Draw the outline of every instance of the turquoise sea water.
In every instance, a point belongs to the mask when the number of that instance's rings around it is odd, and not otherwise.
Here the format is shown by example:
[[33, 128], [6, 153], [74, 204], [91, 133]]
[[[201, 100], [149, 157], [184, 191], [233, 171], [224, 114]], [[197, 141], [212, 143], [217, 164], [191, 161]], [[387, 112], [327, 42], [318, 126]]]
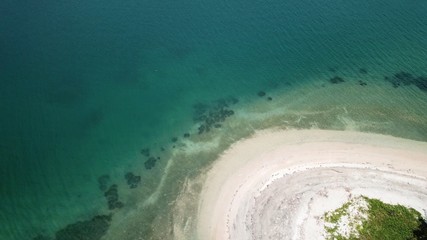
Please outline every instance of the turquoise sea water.
[[[31, 239], [42, 235], [54, 239], [57, 232], [79, 221], [87, 221], [98, 215], [113, 214], [108, 233], [99, 230], [91, 239], [104, 235], [104, 239], [173, 239], [175, 233], [172, 207], [185, 180], [197, 175], [222, 151], [233, 142], [252, 133], [254, 129], [270, 127], [345, 129], [376, 132], [427, 141], [427, 86], [427, 81], [421, 76], [427, 76], [427, 2], [398, 0], [270, 1], [204, 1], [200, 0], [168, 1], [135, 0], [125, 1], [16, 1], [4, 0], [0, 5], [0, 239]], [[205, 110], [215, 112], [220, 99], [228, 103], [226, 110], [235, 112], [207, 133], [198, 134], [198, 127], [205, 122], [193, 120]], [[105, 186], [117, 184], [119, 200], [125, 205], [121, 208], [108, 209], [105, 189], [100, 189], [99, 176], [107, 175]], [[125, 177], [128, 171], [142, 178], [135, 188], [130, 188]], [[140, 152], [150, 148], [150, 156], [159, 157], [152, 168], [146, 166], [148, 157]], [[77, 239], [78, 231], [70, 231], [67, 238], [62, 235], [56, 239]], [[334, 84], [329, 80], [337, 75], [345, 82]], [[206, 151], [195, 151], [202, 146], [208, 146]], [[400, 77], [399, 72], [411, 73]]]

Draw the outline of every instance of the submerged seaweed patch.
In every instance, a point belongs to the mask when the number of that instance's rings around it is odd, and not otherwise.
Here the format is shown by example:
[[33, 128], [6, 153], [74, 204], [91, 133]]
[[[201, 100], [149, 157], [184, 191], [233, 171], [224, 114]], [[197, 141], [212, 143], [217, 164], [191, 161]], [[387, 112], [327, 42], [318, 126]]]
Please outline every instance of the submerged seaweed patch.
[[125, 178], [129, 187], [132, 189], [137, 187], [140, 184], [141, 180], [141, 176], [134, 175], [132, 172], [128, 172], [125, 174]]
[[358, 81], [358, 82], [360, 86], [366, 86], [367, 84], [367, 83], [361, 80]]
[[150, 149], [148, 148], [143, 148], [145, 149], [141, 149], [140, 153], [144, 156], [149, 157], [150, 155]]
[[115, 183], [108, 188], [108, 189], [104, 194], [104, 195], [107, 200], [109, 210], [112, 210], [118, 208], [122, 208], [124, 204], [120, 201], [119, 202], [118, 187]]
[[230, 109], [230, 106], [238, 103], [238, 99], [232, 97], [227, 98], [218, 100], [211, 104], [198, 103], [193, 106], [194, 111], [193, 120], [200, 125], [198, 129], [198, 134], [201, 134], [205, 132], [209, 132], [213, 128], [218, 128], [222, 127], [221, 122], [224, 122], [226, 119], [234, 114], [234, 111]]
[[98, 178], [98, 186], [101, 191], [106, 191], [109, 183], [110, 181], [110, 176], [106, 174], [103, 175], [99, 177]]
[[58, 231], [55, 235], [55, 240], [98, 240], [102, 238], [105, 234], [109, 228], [112, 215], [98, 215], [89, 220], [83, 221], [79, 221], [75, 223], [67, 225], [66, 227]]
[[344, 82], [344, 79], [340, 77], [336, 76], [334, 77], [329, 79], [329, 82], [333, 84], [336, 84]]
[[144, 163], [144, 167], [148, 170], [150, 170], [155, 166], [157, 159], [154, 157], [149, 157]]
[[384, 77], [384, 79], [392, 84], [394, 88], [397, 88], [403, 85], [404, 86], [414, 85], [420, 89], [422, 91], [427, 92], [427, 76], [414, 76], [413, 74], [406, 72], [403, 71], [396, 73], [392, 76], [391, 77], [387, 76]]

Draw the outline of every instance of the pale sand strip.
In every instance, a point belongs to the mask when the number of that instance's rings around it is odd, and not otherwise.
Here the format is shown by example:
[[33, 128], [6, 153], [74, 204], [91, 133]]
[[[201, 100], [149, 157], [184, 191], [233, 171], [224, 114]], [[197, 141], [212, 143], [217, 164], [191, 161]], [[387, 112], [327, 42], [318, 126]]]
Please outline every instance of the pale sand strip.
[[427, 143], [374, 134], [343, 131], [305, 130], [274, 131], [262, 131], [250, 138], [237, 142], [216, 161], [208, 174], [200, 197], [197, 223], [198, 239], [322, 239], [323, 222], [320, 217], [324, 212], [337, 208], [351, 196], [361, 194], [391, 203], [398, 203], [413, 207], [422, 213], [427, 207]]

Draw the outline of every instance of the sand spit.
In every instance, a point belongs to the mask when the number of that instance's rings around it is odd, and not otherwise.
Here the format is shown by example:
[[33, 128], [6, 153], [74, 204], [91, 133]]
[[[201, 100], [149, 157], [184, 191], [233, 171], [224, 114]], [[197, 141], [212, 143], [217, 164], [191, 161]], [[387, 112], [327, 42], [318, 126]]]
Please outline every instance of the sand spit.
[[344, 131], [308, 130], [271, 130], [259, 132], [252, 137], [236, 143], [217, 160], [207, 175], [200, 198], [197, 220], [197, 239], [324, 239], [322, 214], [339, 207], [351, 197], [363, 194], [368, 197], [380, 199], [385, 202], [413, 207], [425, 215], [427, 207], [427, 143], [374, 134]]

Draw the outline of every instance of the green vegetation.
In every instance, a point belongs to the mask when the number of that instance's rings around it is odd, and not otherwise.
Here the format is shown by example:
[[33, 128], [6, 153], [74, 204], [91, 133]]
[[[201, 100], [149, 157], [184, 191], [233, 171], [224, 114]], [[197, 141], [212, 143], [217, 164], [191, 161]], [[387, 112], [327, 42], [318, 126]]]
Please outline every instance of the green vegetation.
[[324, 216], [326, 235], [326, 239], [347, 240], [360, 239], [367, 240], [388, 239], [392, 240], [423, 239], [427, 239], [427, 224], [419, 212], [412, 208], [407, 208], [401, 205], [393, 205], [384, 203], [376, 199], [371, 199], [364, 196], [352, 199], [341, 207], [331, 212], [327, 212]]
[[339, 208], [331, 212], [329, 212], [324, 215], [325, 223], [325, 229], [327, 233], [327, 239], [358, 239], [359, 234], [359, 230], [362, 226], [363, 222], [368, 218], [368, 202], [362, 197], [352, 199]]
[[347, 202], [342, 206], [334, 211], [328, 214], [325, 214], [325, 218], [327, 222], [335, 223], [339, 223], [338, 222], [341, 218], [342, 217], [347, 214], [348, 208], [350, 206], [351, 202]]

